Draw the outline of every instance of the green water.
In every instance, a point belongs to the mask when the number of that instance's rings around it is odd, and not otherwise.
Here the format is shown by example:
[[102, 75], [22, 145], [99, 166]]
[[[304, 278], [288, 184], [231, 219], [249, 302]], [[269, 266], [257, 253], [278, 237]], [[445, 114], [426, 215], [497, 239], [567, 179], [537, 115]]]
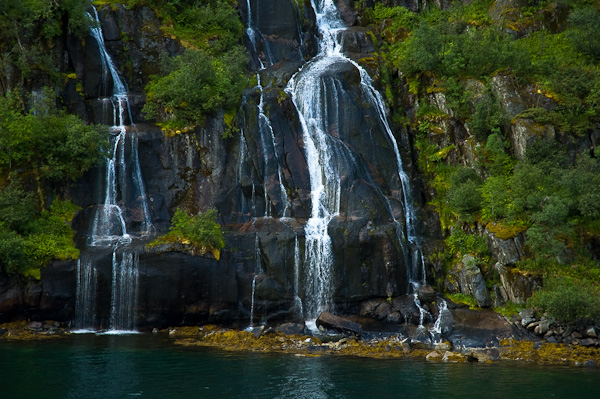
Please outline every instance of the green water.
[[419, 361], [366, 359], [328, 356], [318, 357], [303, 357], [288, 355], [248, 353], [231, 353], [200, 348], [176, 347], [167, 338], [147, 335], [125, 336], [78, 335], [58, 342], [0, 343], [0, 399], [25, 398], [86, 398], [381, 398], [583, 398], [600, 398], [600, 369], [535, 366], [511, 362], [488, 364], [432, 364]]

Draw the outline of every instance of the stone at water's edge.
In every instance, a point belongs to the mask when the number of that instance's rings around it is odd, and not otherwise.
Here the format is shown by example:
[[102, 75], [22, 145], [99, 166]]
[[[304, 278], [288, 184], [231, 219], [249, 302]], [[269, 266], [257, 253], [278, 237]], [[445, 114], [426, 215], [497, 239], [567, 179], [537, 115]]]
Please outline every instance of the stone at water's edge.
[[355, 322], [339, 316], [334, 315], [328, 312], [322, 312], [319, 316], [316, 321], [316, 325], [322, 327], [326, 329], [330, 329], [338, 331], [344, 333], [348, 333], [360, 336], [362, 332], [362, 328], [359, 324]]

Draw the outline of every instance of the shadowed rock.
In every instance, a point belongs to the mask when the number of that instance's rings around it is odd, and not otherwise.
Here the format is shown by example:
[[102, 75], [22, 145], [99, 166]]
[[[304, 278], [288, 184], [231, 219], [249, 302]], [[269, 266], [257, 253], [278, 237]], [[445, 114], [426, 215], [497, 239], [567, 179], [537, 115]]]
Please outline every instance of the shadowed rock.
[[359, 335], [363, 332], [361, 326], [357, 323], [339, 316], [334, 315], [328, 312], [322, 312], [319, 316], [316, 321], [316, 325], [324, 328], [338, 331], [344, 333], [348, 333], [354, 335]]

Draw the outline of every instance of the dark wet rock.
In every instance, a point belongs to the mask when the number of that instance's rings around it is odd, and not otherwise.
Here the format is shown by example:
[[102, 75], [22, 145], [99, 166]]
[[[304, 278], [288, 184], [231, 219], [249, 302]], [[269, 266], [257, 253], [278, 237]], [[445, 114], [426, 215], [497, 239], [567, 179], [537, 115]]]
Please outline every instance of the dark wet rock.
[[431, 303], [436, 301], [437, 299], [437, 295], [434, 289], [429, 285], [423, 285], [418, 288], [417, 292], [419, 300], [423, 303]]
[[554, 344], [558, 343], [558, 340], [553, 336], [549, 337], [545, 340], [549, 343], [554, 343]]
[[306, 326], [302, 323], [284, 323], [274, 328], [275, 331], [286, 334], [287, 335], [306, 335], [307, 331]]
[[348, 333], [354, 335], [360, 335], [362, 331], [361, 326], [357, 323], [345, 318], [338, 316], [332, 314], [328, 312], [322, 312], [319, 316], [316, 321], [316, 325], [322, 327], [326, 329], [330, 329], [338, 331], [344, 333]]
[[519, 338], [537, 340], [534, 335], [528, 334], [507, 321], [504, 317], [490, 310], [472, 310], [463, 308], [451, 310], [454, 321], [454, 327], [451, 333], [446, 337], [452, 344], [456, 348], [483, 348], [497, 346], [502, 339]]
[[38, 321], [32, 321], [25, 326], [26, 329], [31, 330], [39, 330], [41, 331], [43, 327], [43, 323]]
[[414, 302], [414, 298], [411, 296], [401, 296], [399, 297], [394, 297], [392, 300], [392, 304], [394, 309], [401, 313], [404, 322], [409, 323], [415, 324], [415, 325], [419, 323], [420, 315], [419, 309], [417, 307]]
[[586, 347], [589, 347], [596, 346], [596, 341], [590, 338], [587, 338], [580, 340], [579, 345]]
[[356, 20], [357, 14], [353, 9], [351, 0], [334, 0], [334, 2], [342, 19], [346, 24], [350, 26], [354, 24]]

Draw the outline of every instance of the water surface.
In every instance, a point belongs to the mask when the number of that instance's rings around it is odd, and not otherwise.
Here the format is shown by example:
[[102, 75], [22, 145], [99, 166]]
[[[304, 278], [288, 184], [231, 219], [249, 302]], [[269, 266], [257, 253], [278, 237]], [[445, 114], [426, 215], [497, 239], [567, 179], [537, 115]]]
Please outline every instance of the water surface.
[[600, 369], [536, 366], [512, 362], [500, 362], [492, 364], [433, 364], [422, 361], [390, 359], [369, 359], [335, 356], [307, 357], [279, 354], [263, 354], [251, 352], [233, 353], [201, 348], [177, 347], [168, 338], [146, 335], [124, 336], [99, 336], [84, 334], [53, 342], [0, 343], [0, 399], [25, 398], [86, 398], [282, 398], [501, 398], [520, 397], [535, 398], [596, 397], [600, 391]]

